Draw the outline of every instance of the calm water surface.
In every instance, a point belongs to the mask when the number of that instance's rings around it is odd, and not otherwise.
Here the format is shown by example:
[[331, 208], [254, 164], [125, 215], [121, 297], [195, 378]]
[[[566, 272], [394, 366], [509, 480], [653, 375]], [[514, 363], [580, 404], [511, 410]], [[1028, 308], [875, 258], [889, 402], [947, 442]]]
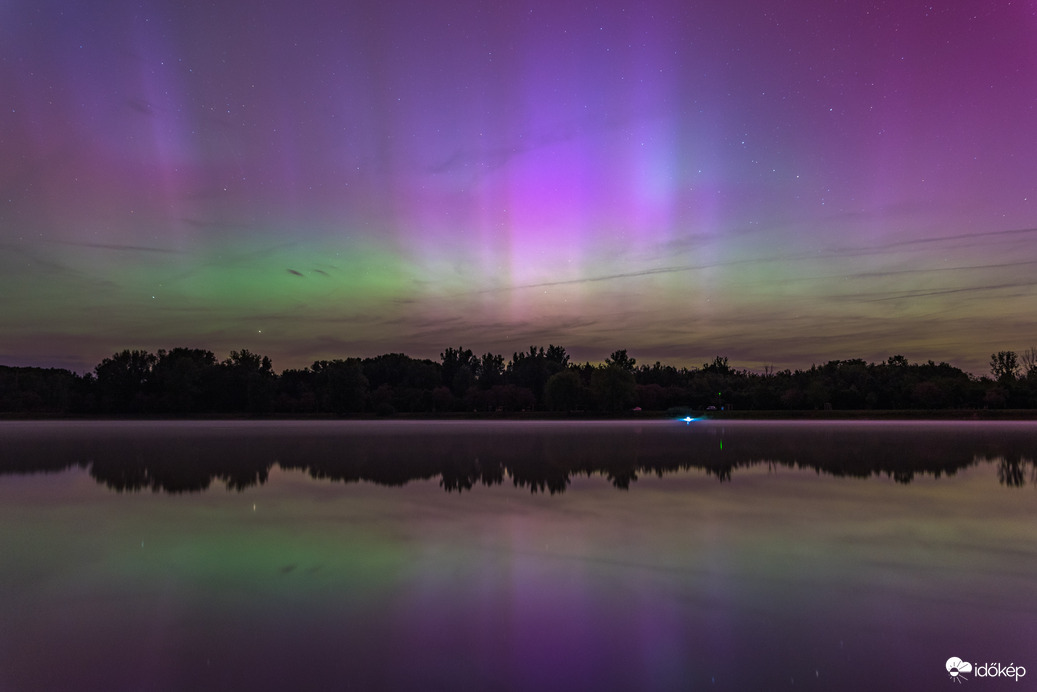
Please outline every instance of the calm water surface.
[[970, 690], [1037, 688], [1037, 425], [1028, 423], [414, 422], [0, 422], [0, 690], [452, 689], [759, 690], [956, 689], [944, 666], [949, 657], [1028, 668], [1021, 680], [967, 676]]

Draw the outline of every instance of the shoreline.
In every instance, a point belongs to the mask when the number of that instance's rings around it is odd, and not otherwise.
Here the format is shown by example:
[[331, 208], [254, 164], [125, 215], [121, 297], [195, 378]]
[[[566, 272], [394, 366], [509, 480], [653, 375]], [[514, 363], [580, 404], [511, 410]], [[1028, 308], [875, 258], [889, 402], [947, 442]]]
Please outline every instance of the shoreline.
[[919, 410], [853, 410], [831, 411], [812, 410], [794, 411], [702, 411], [682, 410], [679, 414], [666, 411], [626, 411], [614, 413], [588, 412], [500, 412], [400, 413], [381, 416], [374, 414], [180, 414], [81, 415], [37, 413], [0, 413], [0, 421], [223, 421], [248, 420], [283, 421], [325, 420], [330, 421], [399, 420], [488, 421], [534, 421], [649, 420], [679, 419], [687, 415], [697, 419], [718, 420], [775, 421], [779, 420], [838, 421], [846, 420], [969, 421], [1037, 421], [1037, 409], [999, 409]]

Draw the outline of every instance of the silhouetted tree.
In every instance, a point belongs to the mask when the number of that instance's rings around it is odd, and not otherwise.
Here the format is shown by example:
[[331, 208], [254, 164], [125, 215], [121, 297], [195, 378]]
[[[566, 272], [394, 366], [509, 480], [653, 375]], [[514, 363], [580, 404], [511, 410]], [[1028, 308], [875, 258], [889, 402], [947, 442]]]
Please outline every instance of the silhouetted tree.
[[728, 358], [726, 357], [716, 356], [713, 362], [703, 365], [702, 370], [704, 372], [709, 372], [724, 375], [730, 374], [731, 370], [728, 364]]
[[272, 410], [275, 390], [275, 377], [269, 357], [253, 353], [246, 349], [239, 351], [231, 351], [230, 356], [220, 364], [223, 404], [226, 410], [235, 412], [266, 413]]
[[635, 399], [638, 406], [645, 410], [664, 410], [670, 407], [670, 403], [666, 401], [666, 390], [658, 384], [653, 384], [643, 385], [637, 384], [635, 392], [636, 394]]
[[891, 367], [897, 367], [906, 368], [909, 364], [906, 358], [902, 355], [894, 355], [887, 358], [886, 364]]
[[580, 404], [582, 383], [579, 375], [571, 369], [565, 369], [549, 377], [545, 385], [545, 402], [548, 408], [555, 411], [568, 411], [576, 409]]
[[72, 410], [82, 410], [86, 406], [82, 400], [85, 384], [84, 380], [71, 371], [54, 368], [16, 367], [0, 366], [0, 411], [44, 413], [66, 413]]
[[514, 411], [525, 411], [535, 409], [536, 400], [531, 390], [525, 387], [508, 384], [495, 386], [486, 392], [487, 398], [485, 402], [487, 410]]
[[564, 366], [556, 360], [548, 361], [544, 347], [531, 346], [528, 353], [514, 352], [507, 369], [506, 378], [510, 384], [528, 389], [532, 392], [537, 405], [542, 405], [546, 381], [552, 374], [561, 370]]
[[1019, 356], [1010, 350], [991, 354], [991, 377], [977, 378], [946, 363], [910, 363], [899, 354], [877, 364], [858, 359], [836, 360], [805, 370], [784, 370], [763, 375], [732, 369], [727, 358], [718, 356], [698, 370], [663, 365], [639, 366], [623, 349], [612, 352], [602, 366], [572, 364], [564, 347], [552, 345], [514, 354], [506, 368], [503, 357], [489, 352], [477, 359], [471, 349], [445, 348], [440, 362], [414, 359], [397, 352], [371, 358], [318, 361], [311, 368], [275, 374], [269, 358], [246, 350], [234, 351], [222, 363], [208, 350], [181, 347], [157, 352], [123, 350], [104, 360], [85, 376], [57, 369], [0, 367], [0, 411], [48, 413], [202, 413], [215, 411], [235, 413], [357, 413], [368, 409], [382, 413], [456, 410], [463, 406], [476, 411], [555, 409], [619, 410], [635, 404], [646, 409], [701, 409], [709, 406], [757, 409], [844, 409], [1037, 408], [1037, 347]]
[[494, 354], [487, 352], [480, 359], [477, 371], [477, 379], [479, 387], [483, 389], [489, 389], [493, 387], [504, 383], [505, 367], [504, 357], [498, 354]]
[[475, 384], [476, 378], [480, 363], [478, 359], [470, 349], [457, 348], [459, 349], [448, 348], [440, 354], [442, 365], [442, 382], [457, 397], [463, 396], [468, 389]]
[[1022, 373], [1024, 377], [1031, 378], [1037, 377], [1037, 346], [1031, 346], [1020, 355], [1020, 362], [1022, 369]]
[[314, 377], [315, 391], [320, 409], [340, 414], [361, 412], [365, 408], [368, 391], [368, 382], [362, 371], [360, 359], [353, 358], [345, 360], [339, 359], [329, 361], [323, 360], [314, 362], [311, 367]]
[[146, 412], [148, 403], [146, 393], [152, 370], [158, 359], [155, 355], [143, 350], [125, 350], [105, 359], [95, 367], [96, 383], [100, 407], [104, 412], [128, 413]]
[[687, 387], [691, 372], [685, 368], [678, 369], [673, 366], [660, 364], [657, 360], [652, 366], [642, 365], [635, 368], [635, 376], [637, 383], [642, 385], [655, 384], [665, 387]]
[[632, 372], [615, 364], [610, 364], [599, 367], [592, 376], [592, 387], [598, 403], [601, 408], [606, 411], [618, 411], [628, 407], [632, 404], [635, 393], [635, 382]]
[[159, 350], [151, 374], [150, 381], [155, 397], [155, 407], [158, 411], [181, 413], [211, 411], [215, 373], [217, 362], [215, 355], [209, 350], [178, 347], [168, 351]]
[[289, 369], [282, 372], [277, 381], [277, 394], [275, 407], [279, 412], [294, 413], [317, 413], [323, 411], [320, 406], [316, 389], [316, 374], [309, 368], [304, 369]]
[[362, 368], [372, 390], [386, 384], [394, 388], [414, 388], [431, 390], [442, 384], [441, 365], [428, 359], [417, 360], [401, 353], [391, 353], [369, 358], [362, 360]]
[[611, 366], [613, 365], [629, 372], [633, 372], [636, 363], [635, 359], [628, 357], [626, 349], [614, 351], [605, 361], [606, 366]]
[[561, 346], [550, 344], [547, 349], [544, 355], [546, 361], [550, 364], [548, 368], [553, 374], [569, 366], [570, 358], [565, 348]]
[[1016, 378], [1019, 370], [1017, 354], [1013, 351], [1000, 351], [991, 355], [990, 364], [991, 373], [999, 383], [1013, 382]]

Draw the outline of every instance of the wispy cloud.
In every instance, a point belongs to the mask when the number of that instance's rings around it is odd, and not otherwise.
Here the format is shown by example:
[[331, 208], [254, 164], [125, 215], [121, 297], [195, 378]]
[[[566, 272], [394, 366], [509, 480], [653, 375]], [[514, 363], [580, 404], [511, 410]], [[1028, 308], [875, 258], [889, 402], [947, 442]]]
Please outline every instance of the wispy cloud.
[[186, 255], [191, 254], [180, 250], [150, 246], [144, 246], [113, 243], [100, 243], [82, 242], [62, 240], [43, 240], [39, 242], [59, 245], [92, 249], [117, 251], [120, 252], [136, 252], [165, 254]]
[[1012, 282], [980, 286], [939, 288], [935, 289], [921, 289], [913, 291], [897, 292], [893, 291], [891, 295], [861, 299], [867, 301], [880, 302], [910, 298], [916, 298], [958, 294], [995, 292], [1016, 289], [1032, 289], [1027, 291], [1019, 290], [1013, 294], [1017, 296], [1031, 295], [1037, 286], [1037, 279], [1032, 281]]

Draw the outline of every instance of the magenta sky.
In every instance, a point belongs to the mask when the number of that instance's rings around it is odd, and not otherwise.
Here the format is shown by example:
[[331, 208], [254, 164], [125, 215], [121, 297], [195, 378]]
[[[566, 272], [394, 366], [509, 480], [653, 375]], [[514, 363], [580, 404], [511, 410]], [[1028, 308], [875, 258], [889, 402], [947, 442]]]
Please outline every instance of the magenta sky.
[[738, 367], [800, 367], [837, 358], [944, 360], [981, 374], [992, 350], [1023, 349], [1037, 341], [1034, 270], [1037, 266], [1037, 3], [679, 1], [589, 4], [561, 2], [131, 2], [80, 3], [15, 0], [0, 4], [0, 363], [58, 365], [85, 371], [117, 349], [198, 346], [225, 353], [243, 347], [272, 356], [277, 369], [307, 365], [315, 359], [400, 352], [434, 358], [448, 345], [505, 353], [551, 342], [565, 345], [577, 359], [599, 360], [620, 347], [641, 361], [696, 365], [723, 353]]

